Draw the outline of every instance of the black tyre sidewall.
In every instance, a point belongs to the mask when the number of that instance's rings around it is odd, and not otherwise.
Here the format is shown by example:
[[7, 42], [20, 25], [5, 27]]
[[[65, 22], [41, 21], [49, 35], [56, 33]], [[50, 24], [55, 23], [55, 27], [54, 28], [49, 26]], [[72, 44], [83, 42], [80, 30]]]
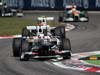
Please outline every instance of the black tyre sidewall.
[[20, 56], [20, 52], [21, 42], [21, 38], [15, 38], [14, 37], [12, 46], [13, 50], [13, 56], [15, 57], [19, 57]]
[[26, 37], [30, 35], [29, 29], [28, 31], [26, 27], [22, 29], [22, 37]]
[[69, 39], [67, 38], [65, 38], [61, 40], [61, 44], [64, 50], [71, 50], [71, 44]]
[[59, 36], [61, 38], [65, 38], [65, 26], [59, 26], [55, 28], [55, 36]]
[[70, 59], [71, 57], [71, 44], [69, 39], [67, 38], [63, 39], [62, 40], [61, 44], [62, 44], [61, 48], [64, 50], [69, 50], [69, 52], [67, 52], [63, 55], [63, 59]]

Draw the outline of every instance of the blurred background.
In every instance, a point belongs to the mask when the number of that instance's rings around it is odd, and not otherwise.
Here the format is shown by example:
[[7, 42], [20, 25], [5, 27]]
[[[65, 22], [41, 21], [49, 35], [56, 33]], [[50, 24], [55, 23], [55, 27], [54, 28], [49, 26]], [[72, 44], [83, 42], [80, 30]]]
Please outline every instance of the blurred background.
[[14, 8], [19, 8], [31, 10], [33, 9], [37, 10], [42, 9], [47, 10], [50, 9], [48, 10], [52, 9], [50, 10], [56, 10], [54, 9], [59, 10], [63, 10], [65, 6], [65, 5], [73, 3], [79, 7], [77, 8], [92, 10], [100, 10], [100, 0], [0, 0], [2, 3], [6, 3], [9, 7]]

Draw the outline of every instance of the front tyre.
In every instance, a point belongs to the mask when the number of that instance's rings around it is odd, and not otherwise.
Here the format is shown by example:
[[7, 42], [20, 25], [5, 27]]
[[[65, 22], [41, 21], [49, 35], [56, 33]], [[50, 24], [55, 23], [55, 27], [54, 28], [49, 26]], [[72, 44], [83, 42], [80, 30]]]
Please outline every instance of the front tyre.
[[20, 59], [20, 61], [29, 61], [29, 55], [21, 54]]
[[71, 57], [71, 44], [69, 39], [67, 38], [63, 39], [62, 38], [61, 45], [61, 49], [65, 51], [65, 53], [63, 55], [63, 59], [70, 59]]
[[59, 22], [63, 22], [63, 17], [61, 15], [59, 18]]
[[21, 42], [21, 38], [15, 38], [14, 37], [12, 46], [13, 52], [13, 56], [15, 57], [19, 57], [20, 56], [20, 52]]
[[65, 56], [63, 56], [63, 59], [71, 59], [71, 52], [68, 52], [68, 54], [67, 52]]

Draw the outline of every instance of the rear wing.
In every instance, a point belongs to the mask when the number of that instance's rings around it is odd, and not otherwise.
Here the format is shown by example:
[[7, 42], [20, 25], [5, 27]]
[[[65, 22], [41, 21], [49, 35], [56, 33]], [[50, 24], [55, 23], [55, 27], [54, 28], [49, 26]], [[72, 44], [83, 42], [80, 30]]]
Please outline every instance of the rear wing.
[[[26, 28], [29, 30], [33, 30], [40, 29], [40, 26], [27, 26]], [[47, 26], [41, 26], [42, 29], [46, 29], [49, 28], [49, 25], [45, 25]]]
[[0, 6], [3, 5], [2, 1], [1, 3], [0, 1]]
[[44, 20], [50, 21], [54, 20], [54, 17], [38, 17], [38, 19], [39, 21]]
[[66, 9], [73, 8], [73, 7], [76, 8], [78, 6], [74, 5], [66, 5], [65, 7]]

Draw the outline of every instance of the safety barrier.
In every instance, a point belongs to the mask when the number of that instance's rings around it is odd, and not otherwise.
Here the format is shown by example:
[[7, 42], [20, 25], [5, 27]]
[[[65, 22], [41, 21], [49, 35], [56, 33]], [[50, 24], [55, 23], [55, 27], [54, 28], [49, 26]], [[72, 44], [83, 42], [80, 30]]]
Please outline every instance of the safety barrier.
[[79, 7], [77, 8], [84, 9], [82, 8], [89, 10], [100, 10], [100, 0], [2, 0], [5, 4], [6, 2], [8, 6], [15, 8], [31, 9], [38, 9], [36, 10], [41, 9], [57, 9], [55, 10], [59, 9], [57, 10], [61, 9], [65, 9], [63, 8], [68, 4], [72, 4], [73, 3], [77, 5]]

